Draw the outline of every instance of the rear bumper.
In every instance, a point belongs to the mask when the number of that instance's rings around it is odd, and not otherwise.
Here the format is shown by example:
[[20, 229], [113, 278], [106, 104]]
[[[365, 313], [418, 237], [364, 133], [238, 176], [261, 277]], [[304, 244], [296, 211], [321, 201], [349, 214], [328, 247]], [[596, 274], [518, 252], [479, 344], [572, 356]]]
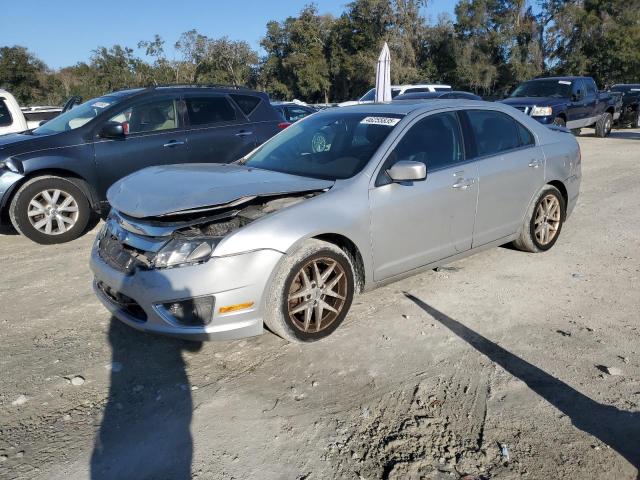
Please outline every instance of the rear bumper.
[[[139, 270], [129, 276], [106, 263], [99, 255], [94, 246], [91, 256], [91, 269], [94, 275], [94, 290], [97, 296], [112, 315], [135, 329], [193, 340], [227, 340], [258, 335], [263, 332], [263, 296], [274, 268], [282, 257], [282, 253], [271, 250], [262, 250], [234, 256], [213, 258], [203, 264], [169, 269]], [[162, 304], [191, 299], [210, 295], [216, 299], [210, 323], [204, 326], [185, 326], [171, 316]], [[125, 308], [104, 290], [107, 286], [109, 291], [126, 296], [135, 303], [135, 309]], [[251, 303], [253, 306], [234, 312], [220, 314], [220, 307]]]

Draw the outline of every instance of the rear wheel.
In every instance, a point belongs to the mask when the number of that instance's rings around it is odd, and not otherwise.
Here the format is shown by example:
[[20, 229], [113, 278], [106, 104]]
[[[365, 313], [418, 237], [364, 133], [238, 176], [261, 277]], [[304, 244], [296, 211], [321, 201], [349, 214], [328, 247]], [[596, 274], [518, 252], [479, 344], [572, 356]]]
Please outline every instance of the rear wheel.
[[546, 185], [539, 195], [537, 199], [529, 208], [525, 217], [525, 222], [522, 228], [520, 236], [514, 243], [517, 248], [521, 250], [534, 253], [541, 252], [548, 250], [555, 244], [560, 234], [565, 217], [566, 211], [566, 204], [562, 195], [558, 189], [551, 185]]
[[322, 339], [332, 333], [342, 322], [346, 316], [351, 305], [355, 289], [354, 270], [351, 259], [338, 247], [330, 243], [313, 239], [305, 241], [299, 249], [283, 258], [277, 269], [266, 298], [264, 322], [271, 331], [286, 340], [293, 342], [310, 342]]
[[33, 178], [22, 185], [13, 198], [10, 205], [9, 212], [12, 223], [18, 232], [37, 243], [44, 244], [54, 244], [67, 242], [78, 238], [84, 231], [89, 221], [91, 212], [89, 203], [81, 188], [71, 180], [60, 177], [50, 176]]
[[595, 130], [597, 137], [603, 138], [609, 135], [611, 131], [612, 127], [612, 116], [609, 112], [605, 112], [599, 119], [596, 123]]

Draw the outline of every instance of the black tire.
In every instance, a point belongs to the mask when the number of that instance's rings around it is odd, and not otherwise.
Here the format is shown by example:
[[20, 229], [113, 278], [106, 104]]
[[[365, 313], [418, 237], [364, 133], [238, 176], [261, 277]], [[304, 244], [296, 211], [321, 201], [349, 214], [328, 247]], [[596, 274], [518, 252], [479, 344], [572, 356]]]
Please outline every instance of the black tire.
[[[527, 211], [520, 235], [518, 239], [514, 241], [514, 246], [519, 249], [527, 252], [536, 253], [546, 251], [553, 247], [560, 235], [566, 216], [566, 203], [560, 191], [555, 187], [551, 185], [546, 185], [541, 191]], [[553, 196], [557, 200], [559, 208], [559, 216], [558, 223], [553, 238], [548, 242], [544, 243], [539, 240], [536, 234], [537, 229], [536, 214], [543, 201], [549, 196]]]
[[[74, 179], [67, 179], [55, 176], [42, 176], [31, 179], [21, 186], [12, 199], [9, 209], [10, 218], [13, 225], [18, 232], [35, 242], [41, 244], [57, 244], [72, 241], [83, 234], [91, 216], [91, 208], [86, 196]], [[66, 217], [74, 223], [69, 224], [52, 220], [51, 234], [36, 228], [39, 221], [46, 220], [44, 215], [37, 215], [29, 216], [30, 203], [37, 198], [43, 192], [49, 190], [59, 190], [61, 194], [72, 198], [75, 203], [68, 207], [62, 208], [78, 208], [73, 212], [68, 212]], [[65, 231], [59, 226], [64, 223]], [[30, 217], [34, 219], [32, 224]], [[65, 215], [64, 211], [61, 215]]]
[[553, 122], [553, 124], [558, 126], [565, 127], [566, 127], [566, 122], [564, 118], [562, 117], [556, 117]]
[[[355, 272], [351, 258], [341, 249], [334, 244], [314, 239], [305, 241], [297, 250], [285, 256], [280, 262], [277, 267], [270, 285], [265, 295], [265, 310], [264, 321], [266, 325], [273, 333], [290, 342], [300, 343], [317, 341], [331, 334], [342, 323], [350, 308], [355, 290]], [[338, 313], [334, 319], [319, 331], [312, 331], [311, 324], [306, 332], [291, 319], [289, 293], [300, 272], [313, 261], [320, 261], [324, 259], [329, 259], [336, 262], [339, 267], [335, 267], [344, 274], [343, 295], [344, 299], [335, 301], [340, 303], [340, 307], [334, 303]], [[307, 300], [311, 296], [300, 298], [299, 305]], [[320, 299], [330, 301], [325, 296]], [[310, 313], [310, 317], [316, 313]]]
[[581, 132], [581, 128], [577, 128], [575, 129], [571, 129], [572, 134], [575, 136], [579, 136]]
[[612, 127], [612, 116], [609, 112], [605, 112], [597, 121], [595, 127], [595, 132], [597, 137], [604, 138], [610, 134]]

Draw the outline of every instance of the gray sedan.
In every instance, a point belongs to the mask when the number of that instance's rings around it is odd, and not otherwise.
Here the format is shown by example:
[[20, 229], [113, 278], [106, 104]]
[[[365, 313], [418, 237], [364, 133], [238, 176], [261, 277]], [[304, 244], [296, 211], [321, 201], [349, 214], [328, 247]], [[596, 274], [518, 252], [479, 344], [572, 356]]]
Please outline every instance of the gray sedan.
[[465, 100], [436, 100], [426, 103], [374, 104], [322, 111], [291, 126], [242, 159], [229, 165], [196, 164], [150, 167], [120, 180], [107, 193], [113, 211], [97, 238], [91, 259], [96, 294], [113, 315], [136, 329], [194, 339], [229, 339], [257, 335], [266, 327], [288, 341], [305, 342], [321, 339], [335, 330], [346, 317], [355, 294], [509, 241], [526, 252], [544, 252], [553, 246], [577, 201], [581, 176], [581, 158], [578, 143], [565, 129], [550, 129], [507, 105]]

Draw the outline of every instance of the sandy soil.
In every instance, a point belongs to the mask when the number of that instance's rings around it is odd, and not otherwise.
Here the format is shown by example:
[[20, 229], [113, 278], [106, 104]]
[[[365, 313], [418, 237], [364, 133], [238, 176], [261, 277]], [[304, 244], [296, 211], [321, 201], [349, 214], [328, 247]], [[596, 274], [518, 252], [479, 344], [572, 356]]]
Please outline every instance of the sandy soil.
[[346, 322], [330, 339], [308, 346], [291, 345], [270, 334], [235, 342], [195, 344], [138, 333], [112, 320], [92, 294], [87, 259], [95, 231], [68, 245], [41, 247], [15, 235], [0, 235], [0, 479], [175, 479], [284, 478], [291, 479], [458, 478], [473, 479], [560, 478], [637, 479], [640, 456], [640, 131], [619, 131], [603, 141], [587, 130], [579, 140], [583, 151], [583, 182], [581, 199], [555, 247], [546, 254], [530, 255], [507, 248], [496, 248], [435, 271], [428, 272], [358, 297]]

